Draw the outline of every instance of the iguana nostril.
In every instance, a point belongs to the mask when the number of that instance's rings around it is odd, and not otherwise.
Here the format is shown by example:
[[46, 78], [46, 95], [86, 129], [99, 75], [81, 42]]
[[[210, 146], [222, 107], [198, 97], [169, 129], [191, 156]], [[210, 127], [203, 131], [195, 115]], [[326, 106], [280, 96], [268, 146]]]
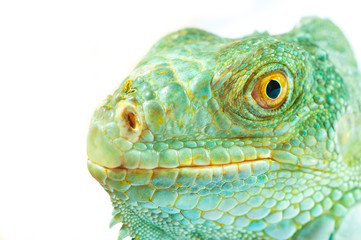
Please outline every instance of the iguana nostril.
[[120, 101], [118, 105], [116, 112], [116, 116], [118, 124], [120, 131], [120, 136], [127, 139], [131, 141], [136, 140], [138, 136], [139, 136], [142, 129], [142, 123], [140, 115], [135, 105], [129, 102], [125, 101]]
[[131, 112], [129, 112], [128, 115], [128, 121], [131, 128], [135, 130], [136, 129], [138, 128], [139, 123], [137, 118], [135, 114]]

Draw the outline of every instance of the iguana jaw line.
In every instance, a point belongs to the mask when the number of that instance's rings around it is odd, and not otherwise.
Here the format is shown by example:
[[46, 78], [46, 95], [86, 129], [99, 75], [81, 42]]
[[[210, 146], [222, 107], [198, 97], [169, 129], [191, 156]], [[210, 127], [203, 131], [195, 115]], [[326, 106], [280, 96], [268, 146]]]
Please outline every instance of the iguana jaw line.
[[[183, 169], [195, 169], [214, 168], [221, 167], [236, 166], [238, 167], [247, 164], [264, 161], [264, 162], [268, 162], [270, 166], [273, 162], [280, 164], [289, 164], [287, 163], [283, 163], [271, 158], [256, 158], [258, 159], [249, 160], [245, 160], [241, 162], [235, 162], [224, 164], [199, 165], [192, 165], [180, 166], [172, 168], [166, 168], [162, 167], [150, 168], [149, 169], [145, 168], [133, 168], [117, 167], [111, 168], [104, 166], [101, 165], [95, 162], [88, 158], [88, 162], [90, 162], [93, 164], [106, 170], [118, 170], [133, 171], [137, 170], [138, 171], [161, 170]], [[316, 167], [308, 166], [302, 166], [301, 164], [297, 164], [297, 167], [302, 168], [311, 169], [317, 171], [328, 172], [321, 169], [317, 169]]]
[[169, 170], [173, 169], [192, 168], [205, 168], [218, 167], [233, 166], [231, 165], [238, 166], [244, 164], [253, 163], [251, 162], [268, 161], [269, 163], [274, 162], [278, 162], [270, 158], [258, 158], [260, 159], [246, 160], [245, 160], [241, 162], [234, 162], [225, 164], [221, 164], [201, 165], [188, 165], [180, 166], [172, 168], [157, 167], [153, 168], [135, 168], [117, 167], [111, 168], [104, 166], [101, 165], [90, 159], [87, 160], [91, 162], [91, 163], [108, 170], [116, 169], [123, 170]]

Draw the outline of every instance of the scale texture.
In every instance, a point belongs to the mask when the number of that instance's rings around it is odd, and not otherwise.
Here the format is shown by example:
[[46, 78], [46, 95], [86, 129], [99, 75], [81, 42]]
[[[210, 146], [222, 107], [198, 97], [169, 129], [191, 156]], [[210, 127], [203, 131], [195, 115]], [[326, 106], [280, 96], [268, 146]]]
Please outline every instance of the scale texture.
[[116, 91], [97, 108], [91, 121], [88, 137], [88, 168], [91, 174], [109, 194], [114, 208], [111, 224], [123, 223], [119, 235], [119, 239], [129, 236], [135, 239], [349, 239], [359, 234], [361, 221], [356, 219], [361, 197], [360, 166], [361, 125], [360, 121], [361, 91], [360, 76], [351, 48], [341, 31], [331, 21], [317, 18], [305, 18], [289, 33], [273, 36], [266, 33], [257, 33], [238, 39], [223, 38], [199, 29], [183, 29], [168, 35], [157, 42]]

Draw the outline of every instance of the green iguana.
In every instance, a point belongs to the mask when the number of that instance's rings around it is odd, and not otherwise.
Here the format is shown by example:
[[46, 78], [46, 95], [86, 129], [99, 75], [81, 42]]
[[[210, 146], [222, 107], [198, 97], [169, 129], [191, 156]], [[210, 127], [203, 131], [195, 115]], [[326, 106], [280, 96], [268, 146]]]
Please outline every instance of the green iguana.
[[150, 51], [125, 80], [123, 84], [97, 108], [92, 119], [88, 136], [88, 167], [91, 174], [109, 194], [114, 208], [112, 224], [123, 222], [119, 238], [130, 236], [135, 239], [350, 239], [361, 239], [361, 217], [357, 217], [358, 203], [361, 198], [360, 178], [361, 142], [360, 110], [361, 106], [361, 80], [356, 61], [348, 42], [340, 30], [330, 21], [317, 18], [304, 18], [291, 32], [279, 35], [256, 33], [238, 39], [222, 38], [202, 30], [188, 28], [169, 34], [156, 43]]

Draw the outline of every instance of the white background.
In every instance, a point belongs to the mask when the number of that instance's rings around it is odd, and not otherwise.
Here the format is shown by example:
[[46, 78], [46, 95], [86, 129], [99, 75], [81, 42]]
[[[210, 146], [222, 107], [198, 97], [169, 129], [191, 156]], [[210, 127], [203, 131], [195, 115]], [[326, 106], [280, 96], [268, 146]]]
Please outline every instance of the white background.
[[89, 120], [94, 109], [107, 94], [111, 94], [153, 44], [163, 35], [183, 27], [198, 27], [226, 37], [240, 37], [255, 30], [281, 33], [290, 30], [302, 16], [313, 15], [330, 18], [341, 27], [349, 39], [360, 62], [361, 54], [361, 13], [356, 1], [247, 1], [243, 0], [233, 1], [184, 1], [75, 1], [11, 1], [0, 2], [0, 183], [0, 240], [93, 239], [116, 239], [119, 225], [109, 231], [108, 226], [111, 215], [111, 205], [107, 194], [88, 172], [86, 166], [86, 137]]

